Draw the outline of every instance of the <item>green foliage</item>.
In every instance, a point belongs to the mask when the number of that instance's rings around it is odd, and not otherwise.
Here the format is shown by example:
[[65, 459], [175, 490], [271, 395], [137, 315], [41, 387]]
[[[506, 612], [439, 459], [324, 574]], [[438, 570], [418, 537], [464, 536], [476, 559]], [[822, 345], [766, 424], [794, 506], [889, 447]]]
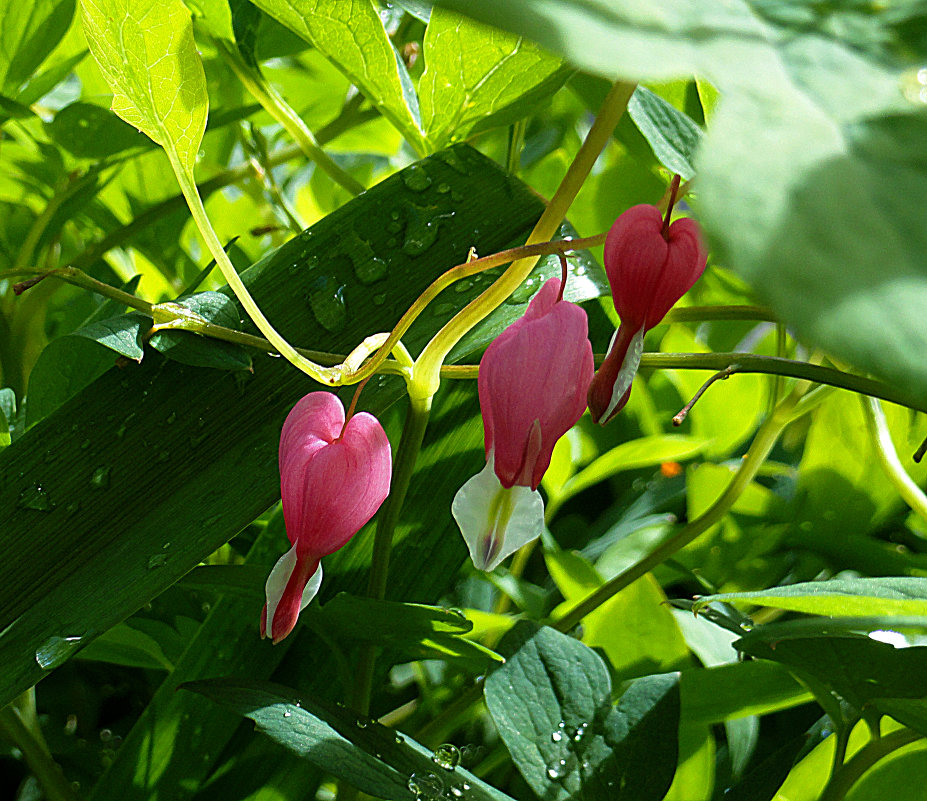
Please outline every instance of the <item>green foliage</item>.
[[[367, 794], [420, 801], [529, 798], [834, 801], [916, 797], [927, 735], [927, 696], [923, 691], [927, 550], [927, 461], [913, 458], [925, 440], [925, 243], [916, 199], [924, 195], [927, 16], [916, 2], [883, 8], [761, 0], [592, 3], [326, 0], [7, 0], [0, 29], [0, 655], [0, 731], [11, 746], [0, 754], [0, 795], [34, 797], [33, 773], [47, 798], [291, 801]], [[326, 365], [340, 363], [361, 341], [390, 330], [444, 271], [524, 242], [547, 207], [545, 239], [602, 235], [629, 205], [658, 202], [674, 172], [686, 182], [676, 210], [701, 224], [710, 253], [706, 274], [652, 333], [627, 408], [605, 429], [584, 418], [558, 443], [540, 489], [546, 505], [540, 551], [523, 550], [489, 576], [472, 570], [449, 510], [455, 492], [486, 458], [474, 377], [481, 352], [563, 267], [549, 254], [452, 348], [416, 459], [407, 459], [405, 351], [364, 386], [358, 404], [383, 422], [394, 452], [393, 499], [408, 493], [324, 562], [323, 588], [290, 637], [274, 646], [258, 637], [265, 578], [289, 542], [280, 508], [277, 445], [281, 422], [298, 397], [320, 388], [267, 347], [210, 260], [223, 249], [276, 331]], [[618, 322], [597, 246], [568, 255], [565, 297], [587, 310], [591, 343], [600, 359]], [[504, 264], [451, 282], [420, 311], [400, 340], [412, 359], [505, 272]], [[881, 430], [862, 391], [884, 398]], [[628, 103], [613, 132], [598, 126]], [[380, 545], [393, 524], [388, 566]]]

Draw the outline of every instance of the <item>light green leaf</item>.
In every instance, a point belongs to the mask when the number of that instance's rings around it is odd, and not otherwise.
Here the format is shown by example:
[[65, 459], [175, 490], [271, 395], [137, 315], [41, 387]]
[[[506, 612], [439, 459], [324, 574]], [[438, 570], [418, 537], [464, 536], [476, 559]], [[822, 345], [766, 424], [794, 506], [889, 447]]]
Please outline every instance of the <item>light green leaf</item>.
[[424, 153], [424, 140], [419, 123], [418, 100], [403, 62], [393, 47], [371, 0], [254, 0], [254, 4], [311, 44], [337, 66], [379, 109], [396, 127], [416, 150]]
[[192, 174], [206, 124], [208, 101], [204, 71], [193, 39], [190, 13], [180, 0], [81, 0], [83, 28], [91, 51], [114, 94], [113, 111], [165, 149], [184, 171]]
[[423, 128], [432, 147], [438, 149], [478, 131], [511, 122], [531, 113], [557, 90], [569, 74], [560, 60], [528, 41], [479, 24], [452, 12], [438, 8], [432, 12], [424, 40], [423, 49], [426, 68], [419, 82], [419, 91]]
[[702, 131], [688, 116], [679, 111], [662, 98], [645, 87], [638, 86], [628, 104], [628, 113], [653, 150], [654, 154], [665, 167], [679, 174], [683, 180], [689, 180], [696, 174], [694, 165], [696, 151], [701, 139]]
[[760, 606], [766, 606], [811, 614], [844, 617], [890, 615], [927, 616], [927, 578], [892, 577], [876, 578], [840, 579], [816, 582], [808, 582], [753, 592], [728, 593], [702, 597], [693, 606], [694, 612], [715, 601], [741, 601]]
[[75, 0], [6, 0], [3, 5], [0, 29], [0, 94], [5, 94], [15, 98], [21, 85], [28, 79], [57, 45], [68, 29], [74, 12]]
[[710, 444], [708, 439], [679, 435], [653, 435], [629, 441], [612, 449], [595, 460], [582, 470], [565, 482], [561, 490], [551, 501], [549, 508], [558, 507], [566, 500], [582, 491], [623, 471], [655, 466], [667, 461], [676, 461], [690, 459]]

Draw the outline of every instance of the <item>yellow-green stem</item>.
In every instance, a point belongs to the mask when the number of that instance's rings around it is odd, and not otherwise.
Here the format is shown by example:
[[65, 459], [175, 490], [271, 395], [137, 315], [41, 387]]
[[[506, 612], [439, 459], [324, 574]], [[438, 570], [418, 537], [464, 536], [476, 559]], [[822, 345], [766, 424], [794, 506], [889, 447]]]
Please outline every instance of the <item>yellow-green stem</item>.
[[760, 427], [749, 450], [733, 478], [716, 502], [699, 517], [691, 521], [647, 556], [604, 584], [570, 609], [565, 615], [554, 623], [554, 628], [565, 632], [576, 626], [582, 619], [629, 585], [661, 564], [714, 525], [721, 521], [754, 478], [787, 424], [791, 421], [796, 405], [807, 388], [803, 386], [796, 389], [777, 406], [773, 414]]
[[234, 44], [215, 39], [217, 48], [242, 83], [260, 104], [289, 134], [299, 145], [304, 154], [338, 184], [354, 195], [365, 191], [365, 187], [335, 163], [319, 145], [314, 135], [302, 119], [288, 103], [264, 79], [257, 70], [247, 64]]
[[897, 454], [880, 402], [872, 397], [862, 397], [861, 401], [869, 432], [878, 458], [882, 467], [895, 489], [912, 510], [925, 521], [927, 521], [927, 497], [906, 471]]
[[[539, 258], [535, 256], [514, 262], [497, 281], [447, 323], [430, 341], [417, 360], [409, 392], [424, 397], [432, 397], [440, 384], [440, 369], [448, 353], [463, 336], [507, 299], [527, 277]], [[632, 83], [618, 82], [612, 87], [590, 131], [553, 197], [527, 240], [526, 245], [549, 241], [554, 235], [625, 110], [636, 85]]]

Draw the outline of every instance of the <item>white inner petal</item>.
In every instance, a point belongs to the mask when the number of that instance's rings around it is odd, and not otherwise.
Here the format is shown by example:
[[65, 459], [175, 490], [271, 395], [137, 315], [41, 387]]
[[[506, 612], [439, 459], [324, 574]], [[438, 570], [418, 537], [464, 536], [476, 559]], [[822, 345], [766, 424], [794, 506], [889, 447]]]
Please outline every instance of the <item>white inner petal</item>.
[[[638, 370], [643, 350], [645, 329], [643, 325], [632, 337], [629, 347], [612, 389], [612, 394], [608, 406], [600, 417], [601, 421], [607, 421], [630, 386]], [[617, 332], [612, 338], [613, 344]]]
[[507, 490], [502, 486], [493, 468], [493, 461], [491, 457], [483, 470], [464, 484], [455, 496], [452, 506], [452, 513], [460, 528], [475, 567], [486, 572], [494, 570], [504, 559], [541, 534], [544, 522], [544, 504], [539, 492], [517, 485]]

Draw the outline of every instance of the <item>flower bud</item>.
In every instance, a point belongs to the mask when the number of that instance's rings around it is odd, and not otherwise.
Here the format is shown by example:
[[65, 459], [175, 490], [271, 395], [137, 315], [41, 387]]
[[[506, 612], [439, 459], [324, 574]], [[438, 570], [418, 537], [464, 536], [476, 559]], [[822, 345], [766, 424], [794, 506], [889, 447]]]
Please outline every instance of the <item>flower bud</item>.
[[303, 397], [289, 413], [282, 428], [279, 453], [282, 505], [287, 535], [293, 547], [279, 559], [266, 581], [266, 601], [261, 620], [261, 637], [270, 634], [275, 644], [291, 632], [301, 611], [315, 596], [322, 579], [321, 558], [343, 547], [360, 528], [370, 520], [388, 494], [391, 476], [391, 454], [388, 439], [379, 422], [369, 413], [355, 413], [345, 425], [345, 409], [337, 396], [328, 392], [314, 392]]
[[655, 205], [638, 205], [627, 210], [617, 219], [607, 235], [604, 251], [605, 268], [611, 287], [614, 304], [622, 323], [609, 345], [609, 352], [590, 385], [587, 401], [593, 421], [605, 424], [627, 403], [643, 350], [644, 334], [659, 323], [670, 309], [691, 287], [704, 271], [707, 257], [696, 223], [692, 219], [681, 218], [669, 225]]
[[587, 389], [594, 370], [586, 313], [579, 307], [560, 298], [561, 280], [554, 278], [547, 281], [528, 306], [525, 315], [511, 325], [489, 345], [480, 363], [478, 386], [483, 422], [487, 467], [460, 488], [451, 510], [463, 533], [475, 565], [481, 570], [492, 570], [508, 555], [540, 534], [543, 523], [543, 503], [536, 489], [549, 465], [556, 441], [575, 424], [585, 409]]

